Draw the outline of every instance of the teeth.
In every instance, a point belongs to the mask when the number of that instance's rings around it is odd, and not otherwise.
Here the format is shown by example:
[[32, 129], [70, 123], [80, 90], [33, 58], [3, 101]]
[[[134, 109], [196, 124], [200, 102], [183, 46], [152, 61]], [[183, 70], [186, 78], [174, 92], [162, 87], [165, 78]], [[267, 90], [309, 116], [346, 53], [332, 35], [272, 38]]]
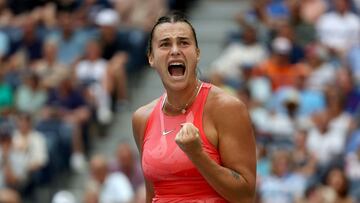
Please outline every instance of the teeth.
[[175, 62], [174, 63], [170, 63], [170, 65], [183, 65], [183, 63], [179, 63]]

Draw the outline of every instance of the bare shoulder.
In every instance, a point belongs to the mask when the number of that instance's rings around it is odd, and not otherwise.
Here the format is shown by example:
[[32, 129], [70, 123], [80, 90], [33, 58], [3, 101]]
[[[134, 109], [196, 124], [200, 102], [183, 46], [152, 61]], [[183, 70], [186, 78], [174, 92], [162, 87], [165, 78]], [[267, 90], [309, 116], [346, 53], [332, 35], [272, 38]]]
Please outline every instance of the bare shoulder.
[[133, 121], [134, 119], [137, 120], [141, 120], [145, 118], [145, 119], [149, 116], [150, 116], [151, 113], [159, 99], [156, 99], [151, 102], [145, 105], [138, 108], [133, 114]]
[[243, 113], [247, 114], [247, 110], [246, 106], [241, 100], [219, 88], [213, 85], [209, 94], [208, 100], [209, 112], [217, 118], [229, 117], [229, 114], [239, 113], [243, 114]]
[[141, 151], [141, 145], [143, 138], [147, 121], [149, 117], [156, 105], [159, 99], [156, 99], [149, 103], [143, 106], [142, 106], [135, 111], [132, 116], [132, 120], [133, 134], [134, 138], [139, 150]]
[[[218, 137], [219, 141], [228, 136], [232, 137], [237, 136], [245, 137], [252, 134], [252, 126], [250, 117], [246, 105], [239, 99], [233, 96], [221, 89], [213, 85], [208, 97], [206, 111], [208, 112], [209, 118], [214, 126], [216, 130]], [[244, 130], [245, 130], [245, 133], [237, 133]]]

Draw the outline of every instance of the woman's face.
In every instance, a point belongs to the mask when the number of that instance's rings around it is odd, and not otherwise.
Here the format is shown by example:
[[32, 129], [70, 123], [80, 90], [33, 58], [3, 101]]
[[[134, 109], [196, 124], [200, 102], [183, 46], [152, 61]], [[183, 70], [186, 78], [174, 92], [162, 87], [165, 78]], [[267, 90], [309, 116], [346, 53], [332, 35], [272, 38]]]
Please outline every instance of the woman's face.
[[165, 87], [169, 87], [170, 89], [179, 90], [186, 88], [190, 81], [194, 80], [196, 77], [196, 67], [200, 57], [200, 52], [196, 45], [195, 39], [191, 28], [187, 23], [181, 22], [174, 23], [164, 23], [157, 26], [154, 31], [152, 45], [152, 50], [149, 56], [149, 64], [157, 70]]

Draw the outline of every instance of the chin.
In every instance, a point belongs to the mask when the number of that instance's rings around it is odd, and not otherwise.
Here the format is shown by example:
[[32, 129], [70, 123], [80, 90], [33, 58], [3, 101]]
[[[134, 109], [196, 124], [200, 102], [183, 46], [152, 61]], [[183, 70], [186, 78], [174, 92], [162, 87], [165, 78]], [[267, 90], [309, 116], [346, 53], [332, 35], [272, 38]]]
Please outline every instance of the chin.
[[179, 91], [184, 89], [188, 86], [189, 82], [189, 80], [188, 79], [184, 77], [185, 78], [180, 79], [176, 79], [170, 78], [170, 80], [168, 80], [165, 86], [168, 88], [170, 88], [172, 90]]

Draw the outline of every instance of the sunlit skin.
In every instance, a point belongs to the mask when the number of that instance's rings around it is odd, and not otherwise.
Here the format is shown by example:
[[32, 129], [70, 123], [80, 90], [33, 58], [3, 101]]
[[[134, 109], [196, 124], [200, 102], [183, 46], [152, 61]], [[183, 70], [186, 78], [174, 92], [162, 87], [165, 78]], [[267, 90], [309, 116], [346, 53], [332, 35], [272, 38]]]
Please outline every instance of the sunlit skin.
[[[192, 162], [211, 187], [215, 189], [218, 194], [230, 202], [236, 202], [249, 203], [253, 201], [255, 191], [256, 173], [256, 163], [255, 142], [248, 113], [244, 104], [236, 98], [230, 96], [220, 89], [213, 86], [208, 94], [203, 113], [203, 127], [204, 133], [209, 141], [218, 151], [223, 165], [216, 164], [203, 149], [201, 143], [201, 139], [199, 135], [199, 129], [191, 123], [183, 124], [174, 141]], [[189, 25], [183, 22], [176, 22], [172, 23], [162, 23], [156, 26], [153, 34], [152, 43], [152, 49], [148, 56], [150, 65], [158, 72], [166, 91], [168, 102], [175, 106], [180, 107], [187, 103], [194, 93], [199, 83], [196, 74], [196, 68], [200, 58], [200, 51], [196, 45], [195, 37]], [[145, 128], [147, 120], [159, 100], [158, 99], [138, 109], [133, 116], [133, 125], [134, 137], [142, 157], [142, 151], [143, 137], [145, 133]], [[152, 202], [155, 193], [151, 182], [146, 180], [147, 202]], [[181, 112], [175, 110], [165, 102], [164, 108], [162, 109], [164, 113], [173, 116], [181, 114]], [[183, 64], [186, 69], [182, 72], [177, 69], [176, 73], [168, 70], [171, 63]]]

